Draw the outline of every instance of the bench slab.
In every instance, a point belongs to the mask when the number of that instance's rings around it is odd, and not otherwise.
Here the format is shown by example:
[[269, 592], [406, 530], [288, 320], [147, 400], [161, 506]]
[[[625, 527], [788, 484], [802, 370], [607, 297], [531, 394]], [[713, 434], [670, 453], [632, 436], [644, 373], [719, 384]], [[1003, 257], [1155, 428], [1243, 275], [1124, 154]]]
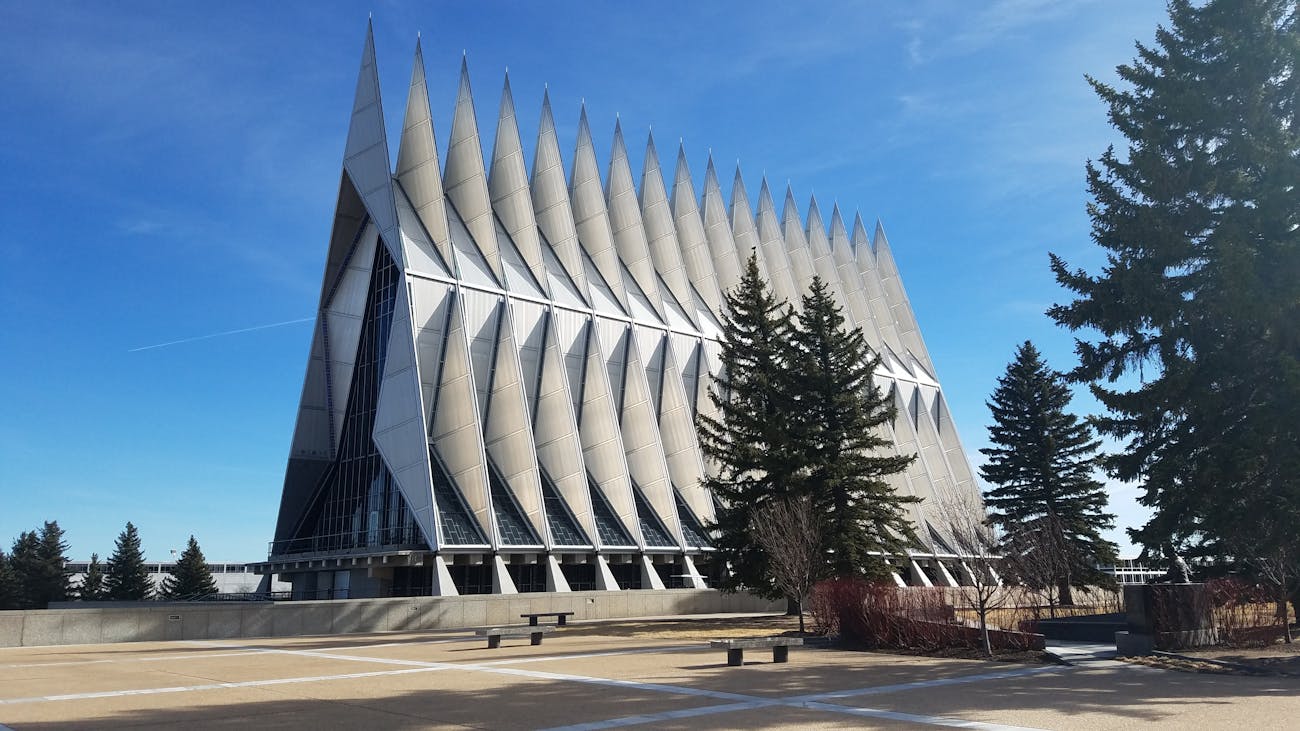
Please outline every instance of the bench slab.
[[530, 637], [530, 645], [541, 645], [545, 634], [555, 631], [556, 625], [531, 626], [527, 625], [514, 625], [490, 628], [483, 628], [475, 630], [475, 635], [481, 637], [486, 636], [488, 640], [488, 649], [499, 648], [502, 638], [517, 638]]
[[727, 649], [728, 666], [743, 666], [743, 653], [745, 649], [773, 648], [773, 663], [788, 663], [788, 654], [790, 646], [801, 646], [805, 643], [803, 638], [793, 637], [764, 637], [762, 638], [743, 638], [714, 640], [710, 641], [710, 647]]
[[795, 637], [764, 637], [762, 638], [744, 638], [713, 640], [709, 642], [712, 647], [730, 649], [752, 649], [783, 646], [802, 646], [805, 638]]
[[567, 617], [574, 616], [575, 612], [571, 611], [563, 611], [561, 612], [549, 612], [523, 613], [518, 616], [529, 619], [529, 626], [537, 626], [539, 622], [539, 617], [553, 617], [557, 618], [557, 626], [565, 626]]

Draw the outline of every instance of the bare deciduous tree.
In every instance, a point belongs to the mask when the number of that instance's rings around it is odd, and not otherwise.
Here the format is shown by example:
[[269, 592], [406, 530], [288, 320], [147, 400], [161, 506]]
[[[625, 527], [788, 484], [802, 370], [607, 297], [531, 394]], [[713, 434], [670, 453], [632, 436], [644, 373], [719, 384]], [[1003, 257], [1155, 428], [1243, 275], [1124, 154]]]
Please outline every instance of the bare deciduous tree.
[[1004, 570], [1004, 561], [995, 529], [989, 524], [985, 507], [980, 499], [972, 495], [953, 495], [938, 503], [938, 511], [954, 544], [952, 548], [960, 555], [965, 576], [958, 579], [960, 593], [966, 602], [975, 609], [978, 616], [985, 655], [992, 657], [992, 649], [988, 627], [989, 614], [1007, 603], [1009, 596], [1003, 589], [1000, 575]]
[[813, 586], [820, 577], [821, 569], [825, 564], [821, 525], [811, 499], [805, 496], [792, 496], [787, 498], [765, 502], [754, 509], [751, 519], [752, 536], [769, 558], [768, 572], [776, 586], [799, 607], [799, 631], [804, 632], [804, 609]]
[[1068, 586], [1068, 580], [1063, 582], [1060, 577], [1069, 576], [1073, 566], [1072, 555], [1059, 520], [1054, 514], [1050, 513], [1020, 526], [1008, 535], [1004, 543], [1006, 559], [1004, 566], [1009, 574], [1020, 584], [1047, 603], [1050, 618], [1056, 618], [1056, 607], [1061, 603], [1063, 586]]
[[1288, 599], [1300, 589], [1300, 540], [1296, 536], [1294, 527], [1276, 515], [1257, 517], [1256, 529], [1249, 534], [1238, 536], [1234, 542], [1233, 550], [1250, 569], [1276, 605], [1277, 616], [1282, 625], [1285, 641], [1290, 644], [1293, 640], [1289, 620]]

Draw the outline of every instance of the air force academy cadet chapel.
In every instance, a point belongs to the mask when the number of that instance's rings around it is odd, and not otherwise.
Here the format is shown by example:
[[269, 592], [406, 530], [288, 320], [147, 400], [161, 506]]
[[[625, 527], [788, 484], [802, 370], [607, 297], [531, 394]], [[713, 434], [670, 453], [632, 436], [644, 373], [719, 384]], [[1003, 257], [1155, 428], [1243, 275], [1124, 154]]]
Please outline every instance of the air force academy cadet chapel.
[[828, 283], [848, 320], [884, 358], [876, 382], [892, 394], [899, 413], [888, 434], [899, 453], [919, 455], [907, 471], [889, 478], [898, 493], [925, 498], [908, 509], [924, 544], [889, 560], [901, 585], [956, 585], [963, 572], [934, 506], [945, 495], [978, 491], [881, 226], [869, 235], [858, 216], [849, 229], [836, 206], [827, 226], [814, 199], [802, 217], [788, 188], [780, 212], [764, 179], [754, 209], [738, 169], [727, 204], [711, 158], [697, 181], [680, 146], [673, 169], [664, 168], [651, 138], [639, 182], [634, 180], [622, 131], [615, 122], [609, 166], [602, 179], [585, 110], [580, 113], [575, 151], [562, 155], [548, 98], [543, 100], [531, 170], [526, 166], [508, 80], [502, 94], [488, 162], [464, 64], [445, 154], [439, 155], [418, 43], [395, 165], [390, 162], [372, 37], [368, 32], [356, 89], [316, 321], [270, 557], [258, 569], [292, 582], [296, 596], [307, 598], [708, 587], [724, 568], [709, 558], [714, 499], [702, 484], [706, 466], [696, 439], [695, 414], [714, 411], [708, 394], [721, 352], [723, 292], [736, 285], [752, 251], [776, 296], [797, 304], [815, 275]]

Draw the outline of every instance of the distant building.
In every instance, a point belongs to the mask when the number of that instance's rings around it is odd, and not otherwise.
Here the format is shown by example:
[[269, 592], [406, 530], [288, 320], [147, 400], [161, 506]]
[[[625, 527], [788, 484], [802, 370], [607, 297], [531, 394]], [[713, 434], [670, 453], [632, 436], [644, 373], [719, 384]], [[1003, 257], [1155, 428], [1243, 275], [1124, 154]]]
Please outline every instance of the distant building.
[[707, 466], [696, 441], [695, 416], [715, 410], [707, 394], [720, 363], [724, 292], [737, 284], [752, 251], [777, 295], [796, 305], [815, 275], [821, 278], [884, 361], [876, 379], [893, 394], [899, 415], [889, 434], [899, 452], [919, 456], [908, 472], [891, 478], [897, 491], [927, 500], [908, 509], [926, 543], [909, 555], [891, 557], [901, 583], [954, 585], [962, 573], [956, 562], [941, 560], [948, 533], [931, 508], [935, 496], [978, 490], [882, 228], [869, 235], [859, 216], [849, 228], [835, 206], [828, 230], [814, 200], [803, 220], [788, 189], [780, 214], [764, 179], [754, 210], [738, 170], [728, 209], [711, 159], [698, 190], [679, 147], [670, 190], [651, 139], [638, 189], [618, 123], [607, 175], [602, 179], [584, 109], [580, 115], [576, 151], [565, 164], [548, 100], [544, 98], [531, 172], [527, 170], [509, 84], [502, 96], [490, 161], [485, 164], [467, 69], [463, 66], [444, 167], [440, 162], [418, 44], [395, 166], [390, 164], [372, 36], [366, 36], [311, 348], [269, 561], [256, 568], [289, 580], [296, 596], [368, 596], [705, 587], [718, 572], [704, 525], [714, 518], [714, 497], [701, 485]]
[[[248, 593], [257, 591], [263, 577], [254, 571], [253, 564], [243, 563], [209, 563], [208, 566], [217, 585], [218, 593]], [[154, 589], [158, 590], [166, 577], [172, 573], [175, 562], [154, 562], [145, 564]], [[65, 567], [71, 573], [70, 582], [73, 587], [80, 587], [89, 566], [89, 562], [68, 562]], [[270, 591], [277, 592], [288, 592], [292, 586], [288, 583], [276, 580], [272, 580]]]
[[1115, 577], [1118, 583], [1122, 585], [1135, 584], [1144, 584], [1150, 581], [1162, 578], [1167, 574], [1167, 568], [1152, 566], [1135, 558], [1127, 559], [1121, 558], [1116, 564], [1107, 566], [1098, 566], [1099, 570]]

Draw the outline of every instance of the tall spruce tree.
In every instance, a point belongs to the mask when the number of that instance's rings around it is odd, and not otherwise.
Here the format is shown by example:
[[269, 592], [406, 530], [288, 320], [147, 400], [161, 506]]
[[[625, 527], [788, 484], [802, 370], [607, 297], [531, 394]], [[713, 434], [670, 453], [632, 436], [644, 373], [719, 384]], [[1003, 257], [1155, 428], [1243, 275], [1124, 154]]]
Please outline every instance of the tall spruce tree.
[[0, 610], [19, 609], [19, 588], [17, 579], [8, 556], [0, 549]]
[[[1108, 501], [1103, 484], [1094, 477], [1101, 458], [1099, 444], [1088, 424], [1067, 411], [1072, 396], [1062, 375], [1050, 369], [1031, 342], [1021, 344], [987, 405], [994, 416], [990, 432], [991, 447], [980, 450], [989, 460], [979, 469], [983, 479], [996, 486], [984, 493], [990, 521], [1002, 529], [1006, 555], [1018, 554], [1025, 545], [1060, 546], [1063, 559], [1052, 564], [1052, 577], [1063, 604], [1071, 604], [1071, 586], [1080, 587], [1104, 580], [1095, 567], [1115, 560], [1117, 547], [1102, 537], [1101, 530], [1113, 528], [1115, 515], [1106, 512]], [[1043, 535], [1044, 526], [1050, 526], [1051, 535]]]
[[39, 532], [39, 542], [37, 574], [34, 578], [34, 596], [37, 606], [46, 607], [50, 602], [66, 601], [70, 594], [70, 573], [67, 567], [68, 560], [66, 555], [69, 545], [63, 540], [64, 532], [58, 525], [56, 521], [46, 521]]
[[12, 546], [9, 562], [15, 585], [16, 608], [23, 609], [44, 608], [40, 603], [41, 547], [40, 539], [35, 531], [23, 531], [15, 540]]
[[811, 497], [821, 513], [828, 571], [838, 576], [859, 575], [877, 579], [889, 575], [882, 555], [897, 555], [919, 542], [904, 507], [921, 499], [897, 494], [884, 478], [906, 469], [916, 456], [887, 455], [891, 443], [882, 432], [896, 417], [892, 393], [883, 393], [872, 378], [881, 361], [880, 355], [871, 353], [859, 328], [846, 328], [844, 316], [821, 278], [816, 276], [804, 298], [793, 337], [786, 382], [797, 418], [792, 421], [791, 442], [800, 470], [795, 484], [798, 491]]
[[107, 591], [105, 587], [105, 577], [104, 568], [97, 553], [92, 553], [86, 573], [78, 590], [78, 597], [83, 601], [99, 601], [107, 598]]
[[698, 428], [702, 451], [718, 465], [718, 475], [706, 479], [706, 484], [719, 499], [713, 531], [718, 558], [732, 569], [721, 583], [721, 589], [745, 589], [775, 598], [781, 596], [767, 572], [767, 556], [749, 531], [754, 509], [766, 501], [784, 495], [791, 490], [796, 463], [791, 459], [789, 440], [790, 418], [788, 352], [792, 329], [788, 304], [777, 300], [761, 276], [755, 255], [750, 256], [740, 283], [726, 294], [720, 372], [709, 395], [718, 410], [717, 419], [700, 414]]
[[163, 597], [169, 599], [190, 599], [217, 593], [217, 586], [196, 539], [192, 534], [186, 547], [181, 554], [170, 575], [163, 580], [160, 593]]
[[1110, 121], [1129, 140], [1126, 156], [1111, 149], [1087, 167], [1093, 240], [1107, 252], [1107, 264], [1098, 276], [1070, 268], [1053, 255], [1052, 271], [1076, 299], [1048, 311], [1059, 324], [1089, 333], [1077, 342], [1080, 363], [1071, 376], [1089, 383], [1109, 414], [1096, 420], [1099, 430], [1126, 442], [1123, 452], [1107, 460], [1115, 477], [1144, 482], [1141, 502], [1152, 509], [1153, 518], [1131, 534], [1151, 553], [1169, 539], [1205, 552], [1229, 552], [1240, 536], [1253, 534], [1258, 515], [1272, 515], [1292, 526], [1300, 525], [1300, 125], [1296, 112], [1300, 96], [1300, 10], [1295, 0], [1170, 0], [1171, 26], [1157, 30], [1155, 47], [1138, 46], [1138, 59], [1118, 68], [1121, 87], [1090, 81], [1108, 109]]
[[112, 600], [147, 600], [152, 592], [152, 584], [144, 561], [139, 534], [135, 526], [128, 521], [124, 530], [116, 539], [114, 553], [109, 557], [105, 585], [108, 598]]

